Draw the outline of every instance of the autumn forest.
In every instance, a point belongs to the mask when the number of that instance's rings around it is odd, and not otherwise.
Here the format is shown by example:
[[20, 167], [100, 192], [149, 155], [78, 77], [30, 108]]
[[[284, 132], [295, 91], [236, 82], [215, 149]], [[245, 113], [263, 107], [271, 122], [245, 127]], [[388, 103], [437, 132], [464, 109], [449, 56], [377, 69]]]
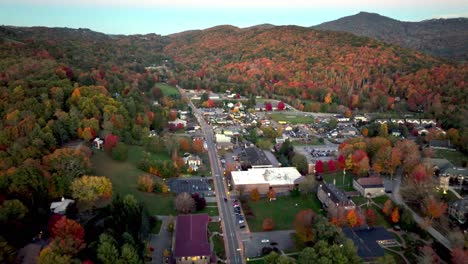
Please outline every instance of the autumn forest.
[[[90, 149], [84, 145], [70, 146], [69, 143], [79, 139], [89, 142], [97, 136], [108, 139], [105, 148], [112, 149], [121, 142], [130, 145], [140, 145], [152, 129], [159, 133], [167, 128], [172, 109], [184, 109], [188, 105], [179, 99], [164, 95], [154, 88], [157, 83], [163, 82], [189, 89], [206, 89], [216, 92], [230, 90], [246, 97], [255, 96], [280, 99], [303, 111], [340, 113], [346, 115], [368, 112], [398, 116], [408, 113], [427, 118], [433, 118], [446, 129], [455, 128], [461, 132], [460, 145], [466, 153], [468, 145], [468, 64], [449, 61], [368, 38], [345, 33], [322, 31], [294, 26], [241, 29], [229, 26], [221, 26], [201, 31], [189, 31], [167, 36], [153, 35], [107, 35], [84, 29], [2, 27], [0, 31], [0, 231], [0, 260], [12, 261], [6, 257], [17, 248], [21, 247], [46, 224], [50, 202], [73, 193], [91, 204], [99, 199], [108, 200], [113, 196], [111, 184], [104, 178], [93, 175], [90, 162]], [[133, 263], [128, 259], [141, 257], [144, 247], [136, 241], [147, 226], [143, 220], [144, 208], [130, 196], [112, 201], [107, 213], [114, 219], [104, 222], [117, 234], [114, 238], [86, 232], [98, 245], [117, 245], [121, 263]], [[82, 226], [67, 219], [56, 219], [50, 231], [57, 243], [42, 258], [52, 258], [52, 251], [60, 251], [58, 255], [73, 256], [84, 246], [85, 237]], [[75, 231], [61, 236], [61, 228]], [[129, 218], [136, 223], [131, 227], [124, 224]], [[67, 263], [72, 258], [59, 260], [54, 263]], [[68, 241], [68, 246], [61, 247], [60, 241]], [[86, 188], [97, 190], [90, 196]]]

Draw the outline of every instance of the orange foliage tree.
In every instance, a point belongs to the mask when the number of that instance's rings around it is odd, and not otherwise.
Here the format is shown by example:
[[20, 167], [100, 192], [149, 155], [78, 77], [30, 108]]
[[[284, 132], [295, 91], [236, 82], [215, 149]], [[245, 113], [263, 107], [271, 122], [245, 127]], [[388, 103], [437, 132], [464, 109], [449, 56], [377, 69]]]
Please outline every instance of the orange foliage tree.
[[250, 199], [253, 201], [258, 201], [260, 199], [260, 195], [258, 189], [257, 188], [253, 189], [250, 193]]
[[424, 200], [425, 208], [425, 210], [431, 221], [436, 218], [440, 218], [445, 212], [447, 209], [447, 205], [445, 202], [439, 201], [432, 196], [429, 197]]
[[394, 208], [394, 209], [391, 215], [391, 219], [393, 223], [398, 223], [400, 218], [400, 216], [398, 208]]
[[262, 225], [263, 231], [270, 231], [274, 229], [274, 224], [273, 219], [269, 218], [265, 218], [263, 221]]
[[386, 215], [389, 216], [391, 213], [393, 209], [393, 204], [391, 200], [389, 199], [387, 199], [387, 200], [384, 204], [382, 208], [382, 212]]
[[141, 191], [150, 193], [153, 192], [154, 187], [154, 183], [153, 178], [151, 175], [140, 175], [137, 182], [138, 189]]
[[314, 213], [312, 209], [305, 209], [297, 213], [295, 218], [294, 225], [296, 232], [297, 236], [304, 242], [310, 242], [314, 240], [315, 238], [315, 231], [313, 228], [313, 222], [316, 216], [315, 211]]

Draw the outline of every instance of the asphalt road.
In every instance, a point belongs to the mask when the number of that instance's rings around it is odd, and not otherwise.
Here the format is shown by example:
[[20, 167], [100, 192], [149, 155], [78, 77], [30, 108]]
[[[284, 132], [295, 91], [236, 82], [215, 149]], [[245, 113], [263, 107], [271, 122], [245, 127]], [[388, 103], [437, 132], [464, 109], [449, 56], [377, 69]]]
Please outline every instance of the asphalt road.
[[[240, 237], [238, 233], [239, 228], [235, 218], [232, 202], [229, 198], [228, 202], [224, 202], [224, 197], [229, 197], [227, 194], [227, 189], [223, 180], [224, 172], [221, 166], [220, 160], [217, 153], [212, 127], [207, 124], [191, 101], [190, 100], [190, 105], [205, 135], [205, 140], [207, 144], [212, 173], [215, 189], [219, 212], [221, 218], [224, 237], [225, 248], [227, 259], [227, 263], [245, 263], [245, 259], [242, 255], [244, 250], [241, 246]], [[180, 88], [179, 90], [183, 96], [185, 96], [184, 91]]]

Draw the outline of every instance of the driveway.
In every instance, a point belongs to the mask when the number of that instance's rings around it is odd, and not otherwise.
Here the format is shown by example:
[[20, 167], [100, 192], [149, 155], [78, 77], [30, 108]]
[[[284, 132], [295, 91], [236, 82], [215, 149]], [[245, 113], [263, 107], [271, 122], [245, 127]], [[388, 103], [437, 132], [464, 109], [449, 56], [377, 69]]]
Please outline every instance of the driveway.
[[[291, 234], [295, 232], [294, 230], [280, 230], [282, 231], [259, 232], [250, 233], [244, 232], [241, 233], [241, 237], [244, 249], [245, 249], [245, 257], [252, 258], [260, 256], [263, 247], [276, 247], [282, 251], [294, 248], [294, 244], [291, 238]], [[263, 243], [260, 241], [264, 239], [268, 239], [270, 243]], [[273, 246], [270, 245], [271, 242], [279, 243], [277, 245]]]
[[171, 250], [171, 246], [172, 234], [167, 230], [167, 226], [169, 221], [169, 216], [157, 216], [162, 222], [159, 234], [150, 234], [150, 245], [153, 249], [152, 256], [152, 261], [149, 263], [159, 264], [164, 263], [164, 250], [167, 249]]

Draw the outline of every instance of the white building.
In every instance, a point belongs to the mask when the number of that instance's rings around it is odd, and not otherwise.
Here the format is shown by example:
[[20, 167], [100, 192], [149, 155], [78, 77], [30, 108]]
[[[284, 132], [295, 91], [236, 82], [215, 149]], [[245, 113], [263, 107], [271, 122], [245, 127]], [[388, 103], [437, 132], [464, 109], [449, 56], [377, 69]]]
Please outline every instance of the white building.
[[231, 141], [231, 137], [223, 134], [215, 134], [215, 138], [217, 143], [230, 143]]
[[233, 187], [236, 191], [241, 192], [248, 193], [253, 189], [257, 188], [260, 194], [265, 194], [269, 191], [270, 187], [274, 189], [276, 193], [282, 193], [290, 191], [292, 188], [302, 180], [302, 176], [296, 168], [292, 167], [281, 167], [277, 168], [253, 168], [246, 171], [231, 171]]

